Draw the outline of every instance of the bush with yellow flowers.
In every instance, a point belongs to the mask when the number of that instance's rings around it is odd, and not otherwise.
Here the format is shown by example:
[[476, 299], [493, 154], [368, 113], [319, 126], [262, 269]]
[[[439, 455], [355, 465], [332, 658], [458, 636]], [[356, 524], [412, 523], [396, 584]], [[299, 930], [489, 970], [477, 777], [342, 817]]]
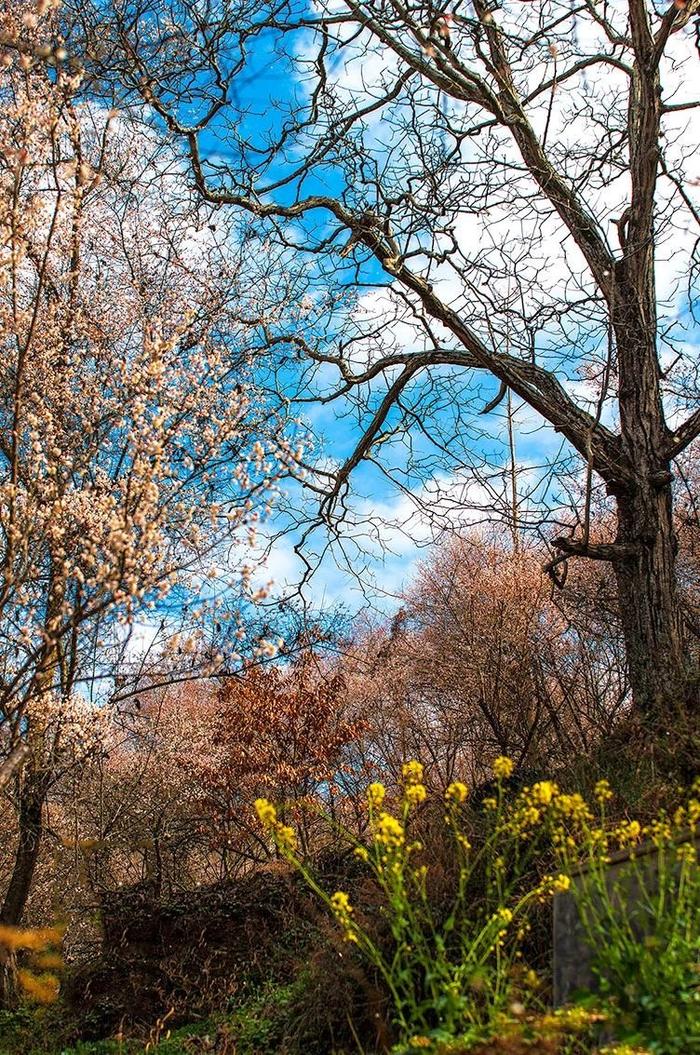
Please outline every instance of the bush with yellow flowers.
[[[646, 827], [633, 820], [609, 824], [605, 813], [613, 793], [605, 781], [597, 783], [592, 804], [577, 793], [564, 793], [554, 781], [540, 781], [512, 796], [506, 789], [514, 767], [511, 760], [501, 756], [492, 763], [496, 792], [480, 804], [487, 826], [477, 834], [467, 785], [455, 780], [444, 792], [442, 807], [456, 862], [454, 891], [449, 908], [437, 910], [429, 897], [430, 871], [421, 842], [412, 836], [416, 812], [429, 797], [420, 762], [405, 763], [400, 801], [390, 810], [384, 785], [375, 782], [367, 788], [368, 836], [362, 843], [345, 831], [357, 857], [366, 864], [382, 895], [382, 910], [391, 941], [380, 946], [346, 891], [325, 892], [297, 851], [293, 831], [279, 821], [275, 807], [265, 799], [256, 803], [257, 816], [282, 855], [296, 867], [335, 917], [344, 939], [379, 972], [389, 995], [399, 1054], [423, 1048], [446, 1053], [456, 1042], [459, 1051], [518, 1050], [529, 1043], [534, 1051], [573, 1052], [600, 1050], [582, 1047], [582, 1032], [595, 1035], [595, 1024], [604, 1020], [619, 1042], [659, 1055], [677, 1055], [686, 1050], [698, 1024], [698, 916], [700, 884], [697, 857], [689, 836], [700, 823], [700, 806], [694, 797], [671, 818], [662, 815]], [[532, 972], [523, 961], [523, 942], [531, 910], [561, 893], [574, 898], [592, 950], [599, 991], [588, 1005], [550, 1014], [542, 1007]], [[611, 882], [610, 859], [623, 850], [628, 868], [620, 882]], [[656, 880], [637, 852], [645, 839], [657, 858]], [[534, 880], [534, 866], [546, 863]]]
[[[58, 999], [59, 979], [57, 972], [63, 967], [63, 959], [59, 950], [64, 931], [62, 927], [23, 928], [0, 924], [0, 948], [5, 969], [10, 968], [20, 994], [28, 1001], [35, 1004], [52, 1004]], [[25, 963], [17, 967], [16, 958], [18, 954], [24, 957]]]

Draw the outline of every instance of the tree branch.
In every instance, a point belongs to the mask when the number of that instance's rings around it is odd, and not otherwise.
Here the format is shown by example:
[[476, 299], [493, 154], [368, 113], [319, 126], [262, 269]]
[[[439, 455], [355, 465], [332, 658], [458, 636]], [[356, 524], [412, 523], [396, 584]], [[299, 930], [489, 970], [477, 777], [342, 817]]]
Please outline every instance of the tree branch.
[[675, 458], [679, 454], [694, 440], [700, 436], [700, 409], [698, 409], [677, 429], [671, 433], [668, 440], [667, 455], [669, 459]]
[[566, 556], [574, 556], [611, 562], [634, 558], [639, 553], [639, 546], [635, 544], [617, 543], [592, 543], [565, 536], [560, 536], [552, 540], [552, 546]]

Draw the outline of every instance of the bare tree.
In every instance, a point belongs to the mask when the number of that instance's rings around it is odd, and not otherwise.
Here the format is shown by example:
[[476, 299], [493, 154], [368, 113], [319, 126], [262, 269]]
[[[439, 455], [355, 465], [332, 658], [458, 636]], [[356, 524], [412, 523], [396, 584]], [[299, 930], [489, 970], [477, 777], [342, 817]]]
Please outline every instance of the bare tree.
[[626, 691], [620, 638], [611, 619], [600, 618], [600, 595], [606, 592], [607, 566], [593, 563], [579, 565], [564, 598], [553, 593], [543, 566], [542, 548], [526, 547], [515, 553], [505, 542], [480, 532], [464, 538], [455, 537], [432, 554], [409, 587], [394, 618], [357, 635], [341, 665], [348, 682], [348, 692], [370, 718], [369, 754], [399, 775], [402, 761], [419, 756], [443, 788], [461, 774], [475, 784], [489, 778], [492, 757], [506, 753], [519, 766], [544, 771], [570, 766], [573, 757], [589, 757], [594, 746], [607, 738], [624, 712]]
[[[319, 292], [296, 339], [300, 354], [322, 371], [306, 387], [306, 397], [353, 400], [359, 417], [357, 445], [340, 469], [314, 477], [327, 514], [345, 495], [350, 475], [362, 461], [395, 455], [398, 440], [419, 452], [429, 441], [447, 460], [469, 443], [479, 399], [491, 415], [508, 392], [563, 438], [582, 461], [587, 483], [576, 530], [553, 538], [553, 574], [570, 557], [607, 561], [614, 568], [634, 699], [648, 723], [667, 729], [697, 701], [696, 674], [679, 596], [673, 511], [675, 460], [700, 432], [694, 334], [698, 271], [697, 134], [697, 59], [693, 30], [698, 1], [676, 2], [658, 12], [647, 0], [504, 0], [502, 4], [342, 0], [314, 4], [120, 0], [111, 5], [83, 5], [68, 29], [96, 86], [115, 74], [186, 147], [196, 187], [207, 202], [244, 209], [260, 219], [266, 236], [311, 257]], [[602, 485], [613, 503], [618, 527], [608, 541], [591, 540], [591, 492]], [[337, 369], [339, 384], [328, 387], [328, 365]]]

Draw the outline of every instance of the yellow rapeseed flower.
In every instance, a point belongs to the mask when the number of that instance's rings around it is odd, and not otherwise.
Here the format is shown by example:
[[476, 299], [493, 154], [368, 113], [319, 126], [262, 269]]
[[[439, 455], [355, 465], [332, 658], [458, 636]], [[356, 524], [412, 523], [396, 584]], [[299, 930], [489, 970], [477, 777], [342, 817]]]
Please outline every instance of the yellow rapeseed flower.
[[292, 828], [278, 821], [276, 808], [270, 801], [264, 798], [257, 798], [254, 803], [254, 809], [262, 825], [273, 837], [281, 851], [294, 852], [297, 847], [296, 834]]
[[[640, 823], [636, 819], [631, 821], [622, 821], [613, 832], [613, 834], [621, 848], [631, 845], [639, 841], [642, 833], [642, 829]], [[670, 838], [670, 826], [668, 830]]]
[[565, 817], [575, 823], [580, 825], [593, 820], [593, 816], [584, 798], [578, 793], [560, 794], [555, 801], [555, 806], [556, 810], [561, 816]]
[[492, 768], [494, 776], [499, 780], [510, 778], [514, 769], [514, 763], [512, 759], [506, 756], [499, 756], [494, 760]]
[[254, 803], [254, 809], [262, 825], [266, 828], [270, 828], [276, 823], [277, 817], [276, 809], [270, 801], [264, 798], [257, 798]]
[[500, 923], [500, 929], [502, 933], [507, 929], [508, 925], [512, 922], [513, 914], [509, 908], [505, 907], [500, 907], [492, 918], [496, 922]]
[[560, 874], [555, 877], [550, 875], [545, 875], [535, 891], [538, 902], [542, 903], [556, 894], [565, 892], [571, 887], [571, 881], [569, 877], [563, 874]]
[[614, 797], [609, 782], [605, 779], [601, 779], [595, 784], [594, 793], [596, 800], [602, 805]]
[[455, 781], [448, 786], [445, 792], [445, 800], [448, 802], [464, 803], [468, 797], [469, 791], [468, 787], [463, 782]]
[[353, 909], [349, 899], [349, 895], [345, 892], [341, 891], [336, 891], [331, 897], [331, 907], [336, 914], [347, 916], [352, 915]]
[[346, 893], [342, 891], [337, 891], [330, 897], [330, 902], [331, 908], [337, 920], [343, 929], [345, 941], [357, 943], [358, 941], [357, 931], [354, 923], [351, 918], [354, 910]]
[[546, 780], [538, 782], [530, 789], [529, 794], [530, 801], [537, 806], [548, 806], [559, 793], [558, 785], [552, 781]]
[[406, 802], [412, 805], [417, 805], [425, 801], [427, 794], [425, 785], [419, 783], [406, 785], [404, 795]]
[[423, 781], [424, 773], [424, 766], [418, 761], [412, 760], [405, 763], [402, 767], [402, 775], [407, 784], [419, 784]]
[[367, 796], [370, 806], [374, 809], [380, 809], [385, 798], [386, 792], [384, 785], [378, 782], [376, 782], [369, 785], [367, 789]]
[[398, 820], [394, 817], [386, 812], [381, 812], [378, 817], [375, 824], [375, 841], [389, 850], [394, 850], [403, 846], [405, 839], [404, 829]]
[[680, 844], [676, 848], [676, 856], [679, 861], [692, 865], [696, 863], [698, 855], [696, 847], [690, 842]]
[[[665, 818], [660, 818], [653, 821], [648, 827], [644, 829], [644, 834], [650, 836], [657, 846], [662, 846], [672, 841], [673, 837], [673, 832], [670, 824]], [[615, 834], [620, 838], [621, 833], [624, 838], [624, 832], [616, 830]], [[638, 826], [638, 822], [630, 822]], [[621, 824], [620, 829], [623, 829]]]
[[360, 860], [366, 863], [369, 859], [369, 853], [366, 847], [362, 846], [357, 846], [354, 851], [354, 855]]
[[297, 847], [296, 835], [293, 828], [278, 822], [274, 827], [275, 840], [280, 849], [293, 852]]
[[521, 833], [536, 826], [541, 817], [541, 811], [535, 806], [527, 806], [516, 812], [513, 817], [512, 829], [516, 834]]

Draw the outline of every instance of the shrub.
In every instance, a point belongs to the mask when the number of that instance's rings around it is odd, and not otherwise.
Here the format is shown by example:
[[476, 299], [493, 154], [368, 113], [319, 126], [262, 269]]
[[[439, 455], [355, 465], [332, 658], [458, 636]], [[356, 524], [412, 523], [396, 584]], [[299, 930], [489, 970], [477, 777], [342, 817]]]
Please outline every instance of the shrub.
[[[413, 820], [428, 798], [420, 762], [405, 764], [401, 800], [395, 810], [386, 809], [386, 791], [380, 783], [368, 787], [369, 838], [364, 844], [345, 832], [382, 894], [382, 913], [392, 939], [386, 948], [376, 940], [372, 927], [344, 890], [327, 893], [298, 852], [295, 831], [280, 821], [275, 806], [263, 798], [256, 802], [257, 816], [283, 856], [293, 863], [336, 919], [345, 941], [374, 967], [388, 990], [399, 1051], [446, 1050], [458, 1040], [459, 1051], [519, 1051], [526, 1042], [537, 1051], [574, 1051], [602, 1020], [624, 1043], [643, 1044], [660, 1055], [692, 1051], [700, 1030], [697, 968], [700, 878], [695, 848], [680, 832], [694, 831], [700, 820], [700, 803], [693, 798], [670, 819], [663, 814], [645, 828], [635, 820], [609, 824], [605, 806], [612, 794], [606, 782], [598, 782], [593, 806], [578, 794], [564, 794], [555, 782], [543, 779], [510, 798], [506, 791], [513, 764], [503, 756], [494, 762], [495, 793], [479, 805], [488, 820], [481, 834], [466, 786], [455, 781], [445, 791], [443, 807], [456, 858], [453, 898], [445, 911], [431, 902], [429, 891], [430, 870], [421, 843], [411, 838]], [[594, 958], [600, 991], [569, 1013], [538, 1013], [537, 979], [524, 961], [523, 951], [532, 908], [566, 892], [575, 900]], [[609, 869], [614, 849], [630, 851], [636, 887], [631, 891], [629, 871], [613, 883]], [[658, 853], [658, 873], [635, 863], [643, 839]]]
[[[693, 837], [700, 819], [700, 803], [692, 798], [687, 806], [680, 806], [671, 819], [663, 813], [645, 828], [633, 819], [614, 826], [596, 825], [583, 816], [575, 842], [553, 834], [562, 866], [574, 875], [572, 890], [589, 947], [593, 950], [592, 967], [597, 979], [596, 1000], [605, 1010], [617, 1036], [632, 1045], [643, 1044], [661, 1055], [681, 1055], [700, 1050], [700, 871]], [[597, 790], [602, 807], [609, 792], [603, 781]]]

